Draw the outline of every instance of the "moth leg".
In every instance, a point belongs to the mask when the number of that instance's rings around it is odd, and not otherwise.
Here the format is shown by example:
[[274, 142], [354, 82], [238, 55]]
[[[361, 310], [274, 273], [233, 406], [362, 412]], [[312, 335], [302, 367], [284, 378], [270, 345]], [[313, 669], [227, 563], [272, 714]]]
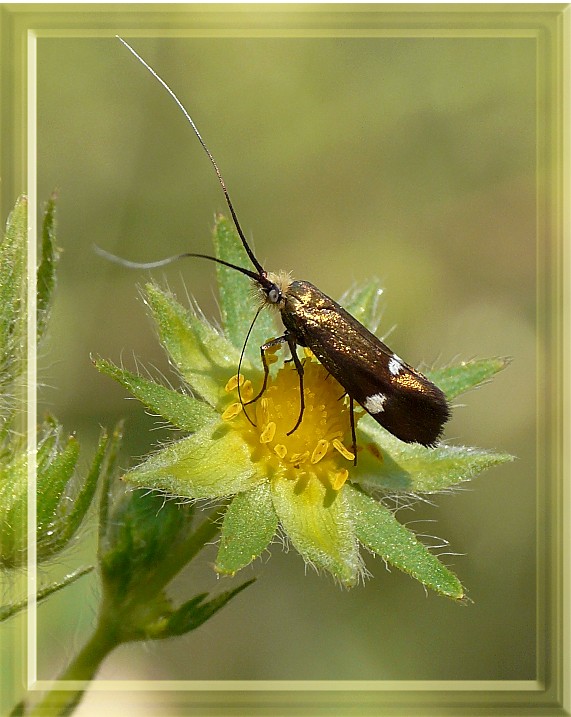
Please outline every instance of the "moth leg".
[[287, 335], [282, 336], [271, 340], [261, 346], [260, 351], [264, 372], [264, 377], [261, 389], [255, 397], [245, 403], [244, 405], [249, 405], [256, 402], [262, 395], [266, 389], [269, 375], [269, 367], [266, 359], [265, 352], [271, 347], [279, 345], [288, 341]]
[[304, 370], [303, 365], [299, 358], [296, 351], [297, 343], [292, 335], [286, 333], [285, 337], [288, 343], [293, 361], [299, 377], [300, 397], [300, 412], [296, 423], [292, 429], [286, 434], [289, 436], [298, 428], [302, 420], [305, 406], [304, 393], [304, 385], [303, 378]]
[[355, 467], [357, 464], [357, 450], [356, 433], [354, 413], [354, 403], [353, 398], [349, 395], [350, 420], [351, 426], [352, 442], [352, 446], [354, 457], [353, 463]]

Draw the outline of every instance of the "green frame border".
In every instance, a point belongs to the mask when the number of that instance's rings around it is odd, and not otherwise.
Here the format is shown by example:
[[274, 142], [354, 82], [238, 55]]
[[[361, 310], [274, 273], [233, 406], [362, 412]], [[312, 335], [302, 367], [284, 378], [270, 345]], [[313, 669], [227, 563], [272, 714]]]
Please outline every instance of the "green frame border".
[[[569, 436], [571, 432], [569, 362], [571, 352], [570, 309], [570, 191], [569, 156], [571, 7], [563, 4], [341, 5], [63, 5], [0, 5], [0, 135], [2, 142], [0, 161], [0, 210], [4, 218], [19, 193], [27, 192], [30, 203], [30, 246], [35, 247], [37, 204], [35, 181], [35, 43], [37, 37], [165, 36], [405, 36], [456, 36], [535, 37], [537, 45], [537, 150], [538, 182], [537, 269], [538, 351], [542, 369], [537, 391], [539, 411], [537, 483], [538, 498], [537, 669], [535, 681], [391, 682], [93, 682], [89, 690], [98, 693], [99, 708], [118, 707], [133, 714], [142, 690], [160, 694], [162, 714], [361, 714], [443, 715], [519, 713], [571, 715], [570, 667], [571, 629], [571, 600], [569, 558], [571, 535]], [[35, 604], [31, 601], [25, 633], [19, 637], [28, 646], [27, 663], [20, 666], [21, 681], [13, 687], [16, 695], [24, 684], [30, 693], [52, 687], [75, 690], [79, 684], [35, 680]], [[29, 377], [29, 427], [35, 427], [34, 399], [35, 375], [32, 360]], [[20, 645], [3, 645], [4, 656], [18, 654]], [[30, 568], [29, 591], [33, 598], [35, 571]], [[31, 250], [29, 266], [33, 276], [35, 252]], [[35, 292], [30, 291], [32, 324]], [[36, 431], [30, 431], [31, 450]]]

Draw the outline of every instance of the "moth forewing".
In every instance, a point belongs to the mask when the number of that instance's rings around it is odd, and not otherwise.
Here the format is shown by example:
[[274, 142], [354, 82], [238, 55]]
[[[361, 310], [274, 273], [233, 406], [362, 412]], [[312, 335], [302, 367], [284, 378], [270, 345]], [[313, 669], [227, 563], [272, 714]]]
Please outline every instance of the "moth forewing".
[[407, 364], [336, 302], [310, 283], [303, 281], [292, 281], [288, 288], [281, 311], [283, 323], [299, 344], [310, 348], [320, 361], [347, 392], [350, 397], [359, 404], [381, 425], [401, 440], [431, 446], [437, 441], [450, 414], [449, 407], [443, 392], [419, 372]]

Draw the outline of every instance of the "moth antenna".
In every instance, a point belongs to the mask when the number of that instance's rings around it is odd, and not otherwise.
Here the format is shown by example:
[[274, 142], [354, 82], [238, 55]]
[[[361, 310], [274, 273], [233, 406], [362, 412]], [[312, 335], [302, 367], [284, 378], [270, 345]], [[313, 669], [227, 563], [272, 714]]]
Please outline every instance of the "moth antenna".
[[246, 408], [241, 395], [240, 379], [241, 369], [246, 348], [249, 338], [260, 313], [264, 307], [260, 306], [257, 310], [246, 335], [239, 359], [238, 368], [238, 383], [237, 388], [239, 401], [246, 417], [250, 424], [255, 427], [256, 425], [250, 418], [247, 413]]
[[223, 192], [234, 223], [242, 243], [252, 263], [260, 274], [265, 273], [263, 268], [256, 258], [248, 244], [240, 225], [223, 178], [217, 164], [190, 115], [182, 103], [178, 98], [174, 92], [168, 85], [144, 59], [120, 36], [116, 35], [117, 38], [151, 74], [164, 88], [169, 94], [183, 113], [185, 117], [190, 124], [202, 147], [206, 153], [214, 169]]
[[136, 262], [122, 258], [107, 251], [94, 244], [94, 251], [104, 258], [115, 263], [128, 268], [139, 269], [151, 269], [163, 267], [184, 258], [203, 258], [236, 270], [263, 285], [264, 283], [263, 278], [256, 273], [242, 267], [212, 256], [198, 253], [183, 253], [152, 262]]

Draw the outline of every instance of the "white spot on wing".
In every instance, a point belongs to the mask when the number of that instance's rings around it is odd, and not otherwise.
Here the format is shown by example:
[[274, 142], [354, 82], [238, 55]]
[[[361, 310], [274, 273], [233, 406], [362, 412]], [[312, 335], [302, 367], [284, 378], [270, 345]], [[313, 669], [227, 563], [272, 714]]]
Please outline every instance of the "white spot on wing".
[[384, 405], [387, 399], [387, 396], [381, 393], [377, 393], [367, 397], [364, 403], [364, 406], [367, 411], [373, 415], [384, 411]]
[[393, 356], [390, 360], [388, 366], [389, 371], [393, 375], [398, 375], [398, 374], [402, 368], [402, 359], [394, 353]]

